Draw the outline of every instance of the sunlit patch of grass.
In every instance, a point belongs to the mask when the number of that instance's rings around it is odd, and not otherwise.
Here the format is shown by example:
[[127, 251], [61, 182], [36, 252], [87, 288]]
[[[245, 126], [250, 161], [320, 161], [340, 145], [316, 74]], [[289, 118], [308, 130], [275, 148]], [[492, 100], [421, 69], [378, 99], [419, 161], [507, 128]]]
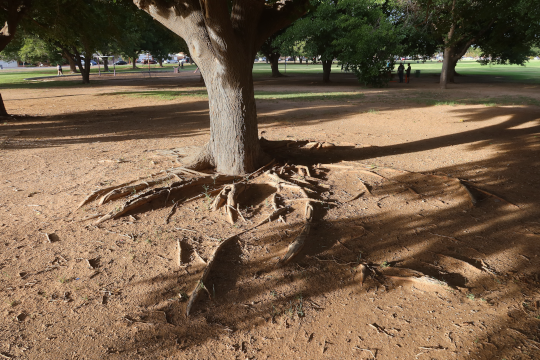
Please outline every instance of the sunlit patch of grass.
[[260, 100], [280, 100], [303, 101], [313, 101], [330, 100], [335, 101], [344, 100], [359, 99], [364, 97], [364, 93], [354, 92], [281, 92], [259, 91], [255, 91], [255, 99]]
[[155, 91], [148, 91], [118, 92], [102, 94], [98, 96], [109, 96], [113, 95], [126, 96], [141, 98], [151, 98], [161, 100], [168, 100], [166, 101], [175, 100], [183, 97], [198, 98], [207, 98], [207, 91], [205, 90], [194, 89], [194, 90], [168, 91], [163, 90]]
[[465, 98], [454, 98], [450, 95], [442, 94], [430, 94], [423, 92], [419, 92], [403, 98], [405, 101], [422, 105], [433, 106], [477, 105], [483, 105], [489, 107], [518, 105], [525, 106], [540, 106], [540, 101], [531, 97], [523, 96], [506, 96], [481, 98], [481, 97], [476, 98], [472, 96]]
[[[276, 100], [299, 101], [321, 101], [325, 100], [336, 101], [355, 99], [359, 99], [364, 97], [364, 93], [352, 92], [282, 92], [260, 91], [255, 91], [255, 100]], [[153, 98], [161, 100], [175, 100], [183, 97], [200, 98], [207, 98], [208, 96], [207, 91], [203, 89], [195, 89], [191, 90], [167, 90], [145, 91], [121, 92], [108, 93], [99, 95], [100, 96], [107, 96], [114, 95], [129, 96], [147, 98]]]

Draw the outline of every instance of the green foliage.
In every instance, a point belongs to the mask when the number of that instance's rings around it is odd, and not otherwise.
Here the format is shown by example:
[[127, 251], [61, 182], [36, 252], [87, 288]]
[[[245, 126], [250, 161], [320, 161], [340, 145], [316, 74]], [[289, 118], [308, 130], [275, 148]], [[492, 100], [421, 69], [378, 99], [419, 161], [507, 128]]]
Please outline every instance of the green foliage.
[[311, 0], [312, 10], [304, 17], [298, 20], [282, 34], [278, 36], [274, 44], [280, 47], [282, 53], [295, 56], [306, 56], [310, 58], [319, 57], [323, 61], [336, 59], [340, 52], [338, 48], [334, 43], [337, 39], [344, 37], [343, 29], [339, 24], [340, 11], [336, 0]]
[[360, 81], [368, 85], [379, 87], [385, 86], [389, 80], [389, 72], [393, 64], [393, 59], [395, 55], [400, 53], [401, 49], [400, 45], [404, 36], [399, 27], [395, 26], [389, 17], [384, 13], [381, 1], [375, 0], [342, 0], [338, 5], [341, 15], [338, 20], [344, 34], [342, 38], [336, 40], [335, 44], [340, 52], [340, 59], [345, 69], [353, 71]]
[[15, 60], [33, 64], [46, 63], [54, 64], [63, 62], [62, 57], [57, 48], [38, 37], [26, 34], [23, 32], [19, 32], [15, 40], [10, 43], [0, 54], [0, 58], [8, 60]]

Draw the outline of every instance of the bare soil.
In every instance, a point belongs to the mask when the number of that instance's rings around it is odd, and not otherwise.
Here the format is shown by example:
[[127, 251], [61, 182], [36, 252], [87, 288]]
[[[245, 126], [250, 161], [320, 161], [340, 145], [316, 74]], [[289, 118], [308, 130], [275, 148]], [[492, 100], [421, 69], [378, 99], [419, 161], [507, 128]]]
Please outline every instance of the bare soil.
[[[165, 221], [173, 202], [208, 191], [201, 187], [173, 199], [155, 201], [123, 217], [94, 225], [96, 218], [121, 205], [120, 200], [100, 206], [93, 202], [76, 211], [78, 204], [93, 190], [141, 178], [183, 162], [174, 149], [201, 147], [209, 137], [208, 103], [205, 98], [184, 96], [169, 100], [113, 94], [119, 92], [201, 89], [196, 75], [149, 77], [93, 78], [93, 86], [43, 89], [14, 89], [1, 91], [8, 111], [15, 116], [0, 124], [0, 358], [23, 359], [536, 359], [540, 358], [539, 260], [540, 246], [539, 189], [540, 107], [528, 105], [429, 105], [422, 99], [435, 96], [468, 99], [540, 98], [537, 85], [491, 84], [468, 78], [441, 94], [433, 77], [415, 79], [409, 84], [392, 83], [385, 89], [361, 88], [351, 74], [333, 74], [331, 85], [322, 85], [322, 76], [292, 76], [278, 79], [256, 78], [255, 90], [277, 92], [361, 92], [365, 96], [309, 101], [301, 98], [258, 100], [260, 134], [270, 140], [307, 140], [336, 146], [302, 151], [289, 162], [308, 166], [320, 185], [314, 212], [316, 219], [303, 251], [286, 266], [275, 267], [302, 227], [304, 202], [291, 202], [284, 223], [275, 221], [238, 237], [221, 252], [190, 317], [185, 317], [186, 297], [193, 290], [213, 249], [222, 240], [257, 223], [271, 212], [270, 200], [274, 189], [257, 177], [239, 200], [244, 219], [231, 226], [224, 211], [209, 212], [209, 198], [179, 204], [167, 225]], [[282, 202], [301, 196], [287, 188], [279, 193]], [[177, 239], [183, 243], [182, 267], [177, 263]], [[360, 262], [368, 266], [362, 285], [357, 266]], [[414, 277], [423, 275], [441, 281], [425, 283]]]

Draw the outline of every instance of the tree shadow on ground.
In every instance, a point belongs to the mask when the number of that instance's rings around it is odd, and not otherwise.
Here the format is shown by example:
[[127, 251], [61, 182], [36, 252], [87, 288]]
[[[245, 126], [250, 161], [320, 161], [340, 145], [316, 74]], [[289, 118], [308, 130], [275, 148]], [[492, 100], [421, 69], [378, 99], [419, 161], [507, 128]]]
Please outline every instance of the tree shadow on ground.
[[[285, 267], [276, 268], [276, 261], [298, 232], [301, 223], [290, 214], [285, 225], [269, 225], [255, 232], [243, 235], [234, 243], [224, 249], [206, 284], [213, 299], [203, 296], [190, 317], [184, 318], [185, 304], [174, 297], [180, 290], [190, 292], [201, 273], [190, 271], [134, 280], [129, 286], [147, 293], [138, 303], [144, 308], [139, 314], [141, 322], [127, 322], [127, 326], [139, 328], [133, 338], [116, 346], [111, 358], [171, 356], [178, 353], [192, 358], [212, 340], [212, 350], [216, 357], [256, 356], [273, 344], [306, 353], [311, 359], [321, 354], [318, 347], [309, 345], [309, 335], [279, 340], [303, 329], [315, 329], [315, 337], [320, 340], [319, 328], [330, 325], [322, 309], [334, 309], [342, 303], [351, 307], [349, 318], [354, 339], [358, 335], [363, 338], [362, 347], [374, 349], [408, 343], [399, 350], [402, 358], [412, 358], [420, 351], [411, 345], [429, 343], [421, 337], [430, 334], [430, 345], [445, 350], [429, 352], [432, 358], [445, 359], [456, 356], [463, 359], [534, 358], [538, 333], [536, 316], [540, 315], [533, 305], [537, 295], [539, 262], [535, 255], [540, 249], [534, 228], [539, 216], [537, 192], [540, 144], [531, 131], [517, 134], [509, 128], [522, 121], [517, 120], [497, 129], [512, 135], [497, 145], [501, 151], [496, 156], [464, 165], [439, 168], [434, 173], [463, 174], [470, 182], [504, 197], [519, 208], [491, 196], [478, 197], [477, 205], [471, 208], [468, 195], [458, 182], [449, 178], [378, 168], [371, 170], [389, 180], [382, 180], [367, 174], [335, 169], [328, 173], [328, 183], [339, 182], [348, 186], [333, 190], [329, 198], [339, 202], [339, 206], [327, 209], [327, 216], [315, 224], [307, 245], [299, 257]], [[353, 271], [359, 257], [376, 267], [386, 264], [423, 271], [458, 289], [445, 288], [429, 289], [397, 283], [380, 276], [371, 277], [361, 287]], [[353, 354], [357, 340], [350, 341], [351, 335], [335, 333], [328, 341]], [[345, 203], [360, 187], [360, 180], [372, 184], [372, 193], [350, 203]], [[375, 323], [389, 331], [391, 336], [375, 332], [369, 325]], [[152, 320], [152, 312], [165, 312], [167, 321]], [[404, 318], [394, 305], [411, 313], [413, 317]]]
[[[208, 109], [207, 101], [201, 100], [156, 106], [108, 110], [89, 111], [44, 117], [22, 118], [4, 125], [3, 129], [22, 133], [3, 145], [6, 149], [58, 146], [99, 141], [106, 142], [170, 137], [178, 139], [207, 134], [209, 128]], [[538, 113], [536, 107], [527, 107], [487, 107], [449, 110], [454, 115], [461, 118], [463, 123], [487, 121], [502, 117], [509, 117], [509, 119], [484, 127], [452, 134], [388, 146], [376, 146], [348, 151], [328, 151], [323, 158], [327, 161], [344, 159], [349, 160], [359, 160], [388, 155], [411, 153], [447, 146], [483, 141], [493, 141], [537, 132], [540, 125], [525, 126], [538, 122]], [[259, 118], [261, 131], [274, 127], [291, 127], [300, 128], [322, 122], [334, 121], [337, 115], [344, 116], [357, 114], [370, 111], [373, 106], [371, 102], [360, 99], [345, 105], [339, 101], [327, 100], [314, 106], [312, 102], [281, 101], [277, 104], [273, 103], [270, 108], [266, 106], [267, 100], [259, 101]], [[403, 110], [404, 103], [395, 103], [377, 107], [379, 111]], [[409, 109], [428, 107], [426, 105], [406, 103]]]

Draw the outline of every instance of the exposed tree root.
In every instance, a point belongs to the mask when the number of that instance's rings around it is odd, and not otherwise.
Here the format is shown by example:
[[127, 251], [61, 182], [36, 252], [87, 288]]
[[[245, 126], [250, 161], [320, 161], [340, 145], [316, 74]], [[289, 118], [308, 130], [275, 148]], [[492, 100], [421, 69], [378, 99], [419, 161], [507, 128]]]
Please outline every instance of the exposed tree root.
[[[219, 252], [236, 238], [276, 219], [285, 222], [282, 216], [293, 208], [286, 205], [295, 202], [305, 202], [304, 219], [298, 234], [290, 244], [285, 254], [275, 265], [279, 267], [289, 263], [299, 254], [307, 243], [313, 223], [314, 203], [329, 203], [334, 200], [314, 199], [313, 195], [331, 188], [320, 179], [312, 176], [312, 168], [301, 165], [288, 165], [276, 166], [274, 160], [252, 173], [240, 178], [232, 176], [206, 174], [199, 171], [203, 166], [190, 166], [172, 169], [152, 175], [148, 181], [137, 182], [141, 179], [97, 190], [91, 193], [79, 204], [79, 208], [98, 198], [99, 205], [123, 198], [129, 198], [124, 204], [98, 219], [96, 225], [109, 219], [115, 219], [148, 203], [158, 199], [168, 205], [169, 199], [173, 200], [172, 208], [164, 220], [167, 224], [177, 208], [187, 202], [207, 197], [210, 210], [215, 211], [225, 206], [228, 222], [234, 226], [238, 216], [248, 223], [240, 211], [239, 197], [247, 188], [265, 184], [271, 186], [279, 192], [283, 189], [291, 189], [297, 198], [288, 199], [282, 194], [278, 197], [275, 191], [270, 198], [271, 211], [258, 223], [220, 242], [205, 263], [205, 269], [190, 296], [186, 310], [186, 317], [190, 314], [202, 290], [208, 291], [205, 286], [211, 271], [218, 258]], [[317, 168], [339, 169], [344, 171], [365, 174], [374, 178], [374, 184], [383, 182], [402, 183], [391, 176], [386, 177], [373, 171], [376, 167], [353, 163], [341, 163], [339, 164], [318, 164]], [[388, 274], [383, 272], [383, 275], [395, 280], [442, 286], [447, 284], [421, 273], [397, 274]], [[457, 182], [465, 189], [473, 205], [478, 204], [471, 189], [496, 198], [506, 203], [517, 206], [495, 195], [480, 189], [464, 180], [436, 175], [431, 175]], [[345, 203], [350, 202], [366, 194], [372, 195], [372, 186], [361, 179], [359, 192]], [[212, 165], [207, 145], [195, 162]], [[357, 269], [362, 285], [370, 268], [362, 263]], [[191, 195], [187, 193], [204, 184], [204, 193], [182, 200], [178, 200]], [[177, 241], [179, 266], [183, 266], [181, 243]], [[431, 176], [428, 175], [383, 168], [376, 169], [390, 170], [410, 175]], [[214, 240], [198, 230], [181, 229], [195, 232]], [[409, 191], [419, 196], [416, 192], [407, 186], [405, 191]], [[170, 186], [160, 186], [161, 183], [173, 182]], [[261, 176], [255, 183], [251, 181]]]
[[181, 191], [191, 188], [198, 185], [217, 184], [233, 180], [235, 176], [226, 176], [220, 175], [216, 177], [209, 177], [211, 176], [176, 182], [171, 185], [172, 186], [166, 187], [156, 188], [140, 194], [127, 201], [121, 208], [112, 211], [101, 218], [95, 223], [98, 224], [109, 219], [115, 219], [128, 212], [144, 205], [153, 200], [162, 197], [166, 197], [167, 200], [171, 195], [175, 195]]
[[227, 206], [226, 208], [229, 221], [234, 226], [235, 220], [235, 213], [241, 214], [240, 213], [237, 201], [238, 196], [245, 190], [247, 184], [241, 183], [237, 183], [230, 186], [230, 190], [227, 197]]

